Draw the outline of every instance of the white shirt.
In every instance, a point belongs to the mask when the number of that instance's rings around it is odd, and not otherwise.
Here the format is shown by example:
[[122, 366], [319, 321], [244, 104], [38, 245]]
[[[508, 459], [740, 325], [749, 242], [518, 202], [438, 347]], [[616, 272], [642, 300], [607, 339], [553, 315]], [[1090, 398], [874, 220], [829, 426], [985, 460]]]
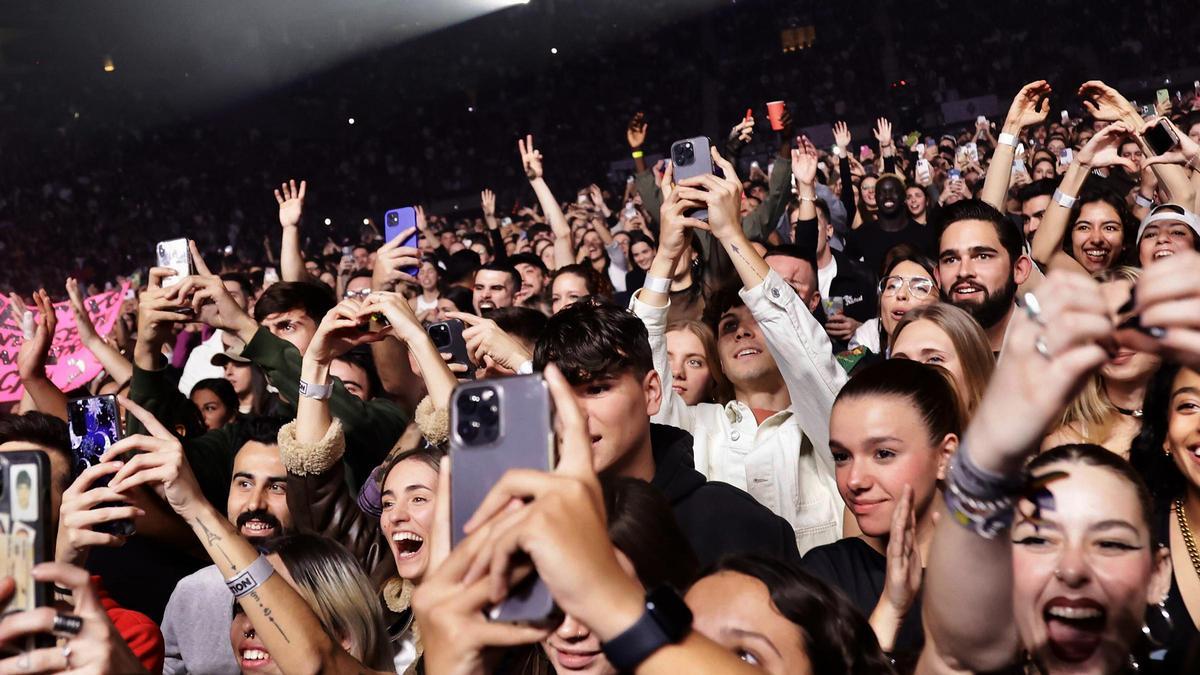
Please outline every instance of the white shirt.
[[827, 299], [831, 298], [830, 292], [832, 282], [837, 275], [838, 268], [837, 267], [836, 258], [831, 255], [829, 264], [817, 270], [819, 291], [822, 299]]
[[663, 382], [664, 397], [661, 408], [651, 421], [683, 428], [693, 435], [695, 468], [711, 480], [726, 482], [746, 491], [793, 526], [801, 555], [814, 547], [841, 539], [844, 504], [837, 490], [834, 465], [829, 446], [829, 418], [835, 396], [849, 378], [833, 356], [830, 339], [788, 284], [772, 270], [762, 284], [739, 293], [756, 319], [787, 386], [791, 400], [790, 408], [776, 413], [759, 425], [748, 405], [736, 400], [724, 405], [705, 403], [689, 406], [670, 387], [671, 377], [665, 335], [668, 307], [652, 307], [633, 297], [630, 308], [647, 326], [655, 369]]
[[848, 345], [851, 350], [858, 346], [862, 346], [877, 354], [883, 354], [880, 349], [879, 318], [873, 318], [863, 323], [857, 328]]
[[223, 340], [224, 330], [217, 329], [210, 337], [192, 350], [184, 367], [179, 382], [178, 390], [186, 396], [190, 396], [191, 391], [195, 384], [201, 380], [211, 378], [224, 378], [224, 368], [212, 365], [211, 360], [216, 354], [225, 352]]

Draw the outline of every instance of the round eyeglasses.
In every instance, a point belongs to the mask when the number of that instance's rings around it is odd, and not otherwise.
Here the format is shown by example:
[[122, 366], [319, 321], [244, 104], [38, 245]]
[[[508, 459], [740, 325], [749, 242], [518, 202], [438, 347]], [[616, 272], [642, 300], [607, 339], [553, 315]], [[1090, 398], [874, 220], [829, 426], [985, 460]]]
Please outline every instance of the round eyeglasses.
[[884, 296], [894, 296], [901, 288], [906, 286], [910, 295], [915, 298], [924, 298], [934, 291], [934, 285], [931, 279], [924, 277], [914, 277], [906, 278], [899, 276], [887, 276], [879, 282], [879, 293]]

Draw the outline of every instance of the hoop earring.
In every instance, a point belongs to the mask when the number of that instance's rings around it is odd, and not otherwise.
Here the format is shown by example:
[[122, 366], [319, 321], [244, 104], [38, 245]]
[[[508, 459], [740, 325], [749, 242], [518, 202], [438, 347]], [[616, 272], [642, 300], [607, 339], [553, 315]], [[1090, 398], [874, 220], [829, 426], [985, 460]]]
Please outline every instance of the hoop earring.
[[[1162, 647], [1166, 645], [1174, 628], [1172, 617], [1165, 607], [1165, 599], [1156, 605], [1148, 605], [1149, 608], [1157, 608], [1158, 617], [1154, 617], [1154, 613], [1148, 611], [1142, 627], [1142, 632], [1144, 636], [1151, 645], [1155, 647]], [[1160, 639], [1155, 636], [1155, 629], [1165, 625], [1166, 639]], [[1156, 626], [1151, 626], [1152, 619]]]

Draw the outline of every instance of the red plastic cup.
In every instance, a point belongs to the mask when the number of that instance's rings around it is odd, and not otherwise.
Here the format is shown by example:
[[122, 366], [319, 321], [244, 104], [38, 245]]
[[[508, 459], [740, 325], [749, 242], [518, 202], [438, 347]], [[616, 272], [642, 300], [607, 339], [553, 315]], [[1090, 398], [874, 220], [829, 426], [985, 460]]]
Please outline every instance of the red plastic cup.
[[768, 118], [772, 130], [779, 131], [783, 129], [782, 117], [785, 105], [784, 101], [774, 101], [766, 103]]

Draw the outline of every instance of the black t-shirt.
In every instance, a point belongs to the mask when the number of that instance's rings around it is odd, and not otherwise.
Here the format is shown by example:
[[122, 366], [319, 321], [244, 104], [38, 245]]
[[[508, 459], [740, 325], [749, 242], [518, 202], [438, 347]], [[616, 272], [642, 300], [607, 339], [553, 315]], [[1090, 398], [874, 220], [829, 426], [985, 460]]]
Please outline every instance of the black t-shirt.
[[[851, 537], [812, 549], [804, 557], [802, 563], [805, 570], [829, 584], [841, 590], [865, 617], [869, 618], [879, 601], [883, 591], [886, 575], [886, 556], [877, 552], [861, 538]], [[919, 596], [905, 616], [895, 639], [893, 652], [898, 655], [918, 654], [924, 643], [923, 629], [921, 623], [921, 600]]]
[[861, 258], [873, 274], [882, 277], [882, 267], [887, 254], [893, 247], [902, 244], [909, 244], [921, 252], [937, 260], [939, 241], [934, 227], [920, 224], [909, 218], [906, 226], [897, 231], [884, 231], [877, 220], [866, 221], [857, 229], [851, 230], [847, 237], [844, 252], [853, 259]]
[[[1148, 673], [1178, 673], [1187, 672], [1187, 663], [1190, 658], [1200, 658], [1200, 635], [1185, 605], [1177, 581], [1173, 575], [1165, 606], [1171, 618], [1173, 629], [1170, 633], [1170, 638], [1161, 650], [1151, 651]], [[1156, 539], [1158, 544], [1164, 546], [1170, 546], [1170, 526], [1173, 503], [1168, 501], [1157, 505]], [[1152, 633], [1159, 639], [1166, 637], [1163, 623], [1156, 615]], [[1147, 613], [1154, 613], [1158, 610], [1150, 608]]]

